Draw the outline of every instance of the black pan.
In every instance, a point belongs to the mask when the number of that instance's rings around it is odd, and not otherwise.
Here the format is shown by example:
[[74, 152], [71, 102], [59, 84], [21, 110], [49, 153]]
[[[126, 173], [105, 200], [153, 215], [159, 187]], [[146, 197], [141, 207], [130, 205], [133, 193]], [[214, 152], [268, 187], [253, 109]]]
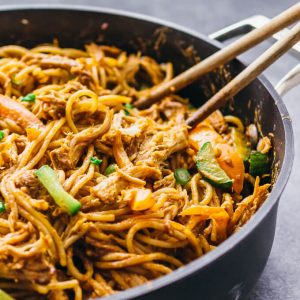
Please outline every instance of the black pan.
[[[254, 121], [259, 123], [263, 134], [274, 133], [273, 144], [274, 148], [273, 178], [275, 182], [271, 194], [265, 203], [243, 228], [224, 242], [216, 249], [186, 266], [152, 282], [109, 297], [106, 299], [199, 299], [236, 300], [245, 298], [258, 279], [265, 265], [271, 249], [274, 236], [278, 203], [291, 171], [294, 153], [292, 126], [287, 110], [281, 99], [272, 86], [264, 77], [262, 75], [235, 97], [234, 113], [242, 118], [246, 124]], [[187, 68], [200, 58], [205, 58], [223, 46], [196, 32], [155, 19], [130, 13], [98, 8], [65, 6], [54, 7], [44, 6], [26, 6], [0, 8], [0, 40], [3, 45], [15, 43], [30, 47], [40, 43], [51, 42], [54, 37], [58, 38], [62, 47], [81, 47], [86, 43], [92, 41], [118, 46], [130, 52], [140, 51], [161, 61], [172, 61], [177, 73]], [[220, 88], [233, 76], [242, 70], [245, 66], [235, 59], [224, 70], [203, 78], [185, 90], [183, 94], [190, 97], [194, 105], [198, 106], [210, 96], [214, 91], [208, 88], [210, 82], [216, 88]]]

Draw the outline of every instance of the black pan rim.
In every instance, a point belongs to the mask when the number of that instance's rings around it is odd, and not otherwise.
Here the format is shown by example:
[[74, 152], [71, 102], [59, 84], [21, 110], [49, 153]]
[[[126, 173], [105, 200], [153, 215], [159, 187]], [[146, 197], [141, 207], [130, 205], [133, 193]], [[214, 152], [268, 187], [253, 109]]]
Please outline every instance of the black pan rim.
[[[272, 97], [282, 117], [285, 135], [285, 150], [281, 170], [270, 194], [267, 201], [263, 205], [247, 223], [243, 226], [241, 230], [230, 237], [213, 251], [195, 260], [182, 268], [176, 270], [169, 274], [143, 285], [105, 297], [101, 297], [101, 299], [111, 300], [122, 299], [131, 299], [161, 288], [188, 277], [193, 273], [205, 269], [211, 264], [213, 264], [219, 260], [228, 252], [242, 242], [252, 231], [268, 214], [277, 203], [286, 185], [291, 172], [294, 158], [294, 142], [292, 122], [286, 107], [282, 99], [268, 80], [264, 75], [260, 75], [258, 79]], [[71, 5], [25, 4], [23, 5], [6, 5], [0, 6], [0, 12], [11, 11], [26, 11], [30, 10], [43, 11], [47, 10], [52, 11], [58, 10], [60, 11], [102, 13], [125, 17], [138, 20], [150, 22], [169, 27], [175, 30], [205, 41], [219, 48], [224, 46], [220, 43], [207, 37], [207, 36], [196, 31], [180, 25], [154, 17], [122, 10], [101, 7], [97, 6], [77, 5]], [[248, 65], [240, 59], [237, 60], [245, 66]]]

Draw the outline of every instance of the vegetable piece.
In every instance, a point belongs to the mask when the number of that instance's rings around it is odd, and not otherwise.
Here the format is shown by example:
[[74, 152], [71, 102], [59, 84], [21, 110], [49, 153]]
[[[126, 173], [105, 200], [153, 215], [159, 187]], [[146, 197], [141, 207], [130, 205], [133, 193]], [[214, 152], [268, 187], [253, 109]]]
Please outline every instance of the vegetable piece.
[[206, 142], [200, 149], [196, 157], [196, 164], [199, 171], [205, 178], [209, 182], [213, 185], [222, 189], [231, 189], [233, 182], [219, 165], [215, 157], [214, 151], [210, 142]]
[[2, 290], [0, 288], [0, 299], [3, 300], [12, 300], [14, 299]]
[[0, 114], [2, 118], [7, 118], [15, 122], [22, 128], [33, 127], [35, 126], [40, 127], [44, 127], [43, 123], [32, 113], [26, 108], [21, 104], [13, 100], [8, 97], [1, 95], [0, 96]]
[[73, 198], [70, 194], [65, 191], [61, 185], [57, 176], [53, 169], [49, 165], [45, 165], [38, 169], [35, 173], [39, 180], [42, 184], [47, 190], [54, 200], [57, 205], [65, 211], [72, 215], [76, 214], [80, 209], [81, 205], [80, 202]]
[[128, 115], [126, 116], [130, 115], [129, 109], [130, 110], [134, 108], [134, 106], [133, 105], [129, 103], [125, 103], [124, 106], [125, 107], [124, 111], [125, 115]]
[[108, 176], [109, 175], [115, 172], [116, 170], [117, 165], [115, 164], [110, 164], [106, 169], [104, 173], [104, 175]]
[[181, 168], [176, 170], [175, 169], [174, 175], [176, 182], [184, 186], [185, 185], [188, 183], [191, 177], [189, 172], [188, 171], [188, 170]]
[[21, 102], [35, 102], [36, 98], [35, 94], [31, 93], [30, 93], [25, 96], [21, 98]]
[[227, 229], [229, 220], [229, 216], [225, 209], [220, 207], [213, 207], [200, 205], [196, 205], [188, 208], [182, 211], [181, 215], [186, 216], [196, 216], [199, 221], [204, 221], [210, 219], [214, 220], [216, 228], [218, 241], [222, 241], [226, 239], [227, 235]]
[[250, 157], [249, 162], [250, 162], [249, 171], [252, 176], [259, 176], [265, 174], [269, 172], [269, 159], [268, 155], [257, 151], [250, 153]]
[[90, 160], [91, 163], [98, 166], [102, 163], [102, 160], [97, 158], [98, 157], [91, 157]]
[[1, 214], [6, 211], [6, 207], [4, 202], [0, 201], [0, 214]]
[[241, 157], [236, 150], [235, 152], [232, 147], [227, 144], [219, 144], [218, 147], [221, 152], [220, 156], [217, 159], [217, 163], [218, 161], [219, 165], [232, 180], [233, 178], [233, 189], [236, 193], [240, 193], [243, 189], [244, 177], [245, 170], [244, 163]]
[[4, 138], [5, 134], [4, 131], [0, 131], [0, 141]]
[[194, 128], [189, 135], [189, 141], [192, 146], [197, 150], [203, 146], [205, 142], [210, 142], [214, 148], [218, 149], [220, 153], [217, 158], [219, 165], [232, 180], [233, 178], [233, 188], [235, 192], [239, 193], [243, 190], [244, 174], [244, 164], [242, 159], [235, 149], [227, 144], [225, 140], [215, 131], [211, 125], [204, 121]]
[[189, 133], [189, 142], [193, 148], [197, 150], [206, 142], [210, 142], [213, 144], [223, 142], [223, 140], [221, 136], [214, 130], [212, 126], [207, 124], [206, 122], [203, 122], [199, 124]]
[[231, 134], [234, 146], [234, 148], [240, 155], [243, 160], [246, 161], [248, 160], [251, 150], [249, 146], [250, 146], [250, 144], [245, 135], [234, 127], [232, 127], [231, 130]]
[[130, 206], [132, 210], [137, 211], [146, 210], [152, 207], [155, 203], [155, 201], [153, 197], [152, 198], [152, 193], [150, 189], [136, 189], [134, 196], [130, 202]]
[[128, 109], [132, 109], [135, 107], [130, 103], [126, 103], [125, 102], [124, 107]]
[[33, 127], [28, 127], [30, 128], [26, 128], [26, 133], [29, 141], [33, 141], [33, 140], [37, 139], [40, 134], [40, 132], [37, 128]]

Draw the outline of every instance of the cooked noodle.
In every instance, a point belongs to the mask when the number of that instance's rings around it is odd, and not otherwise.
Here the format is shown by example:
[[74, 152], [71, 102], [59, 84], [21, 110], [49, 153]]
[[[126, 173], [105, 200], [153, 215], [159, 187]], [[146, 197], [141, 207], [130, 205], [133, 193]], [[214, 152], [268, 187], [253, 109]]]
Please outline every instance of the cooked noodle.
[[[134, 100], [147, 93], [157, 85], [172, 78], [173, 68], [171, 63], [161, 64], [150, 58], [139, 54], [128, 54], [118, 48], [91, 44], [86, 46], [86, 50], [65, 49], [52, 45], [43, 45], [29, 50], [15, 45], [0, 47], [0, 127], [3, 136], [0, 142], [0, 199], [6, 206], [0, 217], [0, 288], [16, 299], [84, 299], [104, 296], [142, 284], [169, 273], [212, 250], [249, 220], [267, 197], [269, 184], [260, 185], [260, 176], [254, 177], [244, 171], [238, 175], [246, 180], [240, 191], [236, 188], [237, 178], [233, 184], [235, 191], [216, 187], [195, 167], [195, 156], [198, 150], [190, 141], [189, 130], [183, 121], [194, 112], [186, 100], [177, 95], [169, 96], [145, 110], [134, 108]], [[38, 178], [36, 170], [47, 164], [56, 172], [57, 179], [65, 191], [81, 203], [80, 211], [72, 216], [55, 202]], [[223, 139], [232, 150], [233, 144], [230, 128], [234, 128], [244, 135], [244, 125], [239, 118], [232, 116], [225, 117], [217, 111], [200, 125], [204, 128], [209, 128], [211, 134]], [[182, 185], [173, 175], [178, 168], [188, 170], [192, 177]], [[265, 137], [259, 144], [264, 154], [270, 150], [270, 141]], [[220, 156], [220, 150], [218, 144], [214, 145], [215, 156]], [[141, 203], [136, 203], [138, 195], [142, 198]], [[199, 209], [196, 213], [189, 209]]]

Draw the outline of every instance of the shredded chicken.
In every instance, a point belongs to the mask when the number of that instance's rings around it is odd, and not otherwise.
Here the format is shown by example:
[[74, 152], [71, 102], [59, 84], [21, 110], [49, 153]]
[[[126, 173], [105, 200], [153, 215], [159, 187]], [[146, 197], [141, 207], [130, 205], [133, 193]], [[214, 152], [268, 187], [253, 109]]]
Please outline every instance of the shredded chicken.
[[[118, 174], [119, 173], [115, 173], [100, 181], [101, 182], [93, 188], [92, 191], [95, 195], [99, 197], [101, 201], [106, 202], [115, 202], [121, 194], [122, 190], [126, 189], [131, 187], [130, 182], [123, 177]], [[132, 167], [125, 170], [127, 174], [136, 178], [142, 179], [151, 178], [155, 180], [159, 179], [161, 177], [161, 173], [155, 168], [150, 167], [146, 166], [135, 166], [137, 167]]]
[[72, 68], [83, 68], [83, 66], [75, 60], [60, 56], [61, 55], [56, 55], [49, 57], [47, 56], [41, 57], [40, 63], [41, 67], [49, 68], [52, 67], [57, 67], [70, 70]]
[[15, 183], [18, 188], [26, 189], [29, 194], [34, 198], [37, 199], [42, 191], [44, 191], [44, 187], [42, 186], [40, 182], [35, 175], [35, 170], [28, 170], [24, 172], [23, 171], [22, 175], [17, 178]]
[[140, 164], [146, 164], [150, 166], [156, 166], [167, 160], [169, 156], [176, 152], [180, 151], [184, 149], [188, 146], [188, 134], [187, 127], [183, 124], [179, 125], [174, 125], [171, 129], [164, 131], [158, 132], [144, 141], [141, 145], [137, 156], [134, 161], [135, 163]]
[[225, 133], [228, 128], [228, 126], [222, 114], [218, 109], [217, 111], [213, 112], [207, 119], [208, 121], [214, 128], [218, 133]]
[[51, 151], [50, 153], [50, 157], [52, 162], [58, 170], [59, 169], [64, 169], [62, 170], [70, 169], [74, 169], [83, 153], [84, 149], [86, 148], [86, 144], [80, 144], [73, 146], [75, 147], [70, 147], [70, 139], [67, 139], [65, 143], [60, 147]]

